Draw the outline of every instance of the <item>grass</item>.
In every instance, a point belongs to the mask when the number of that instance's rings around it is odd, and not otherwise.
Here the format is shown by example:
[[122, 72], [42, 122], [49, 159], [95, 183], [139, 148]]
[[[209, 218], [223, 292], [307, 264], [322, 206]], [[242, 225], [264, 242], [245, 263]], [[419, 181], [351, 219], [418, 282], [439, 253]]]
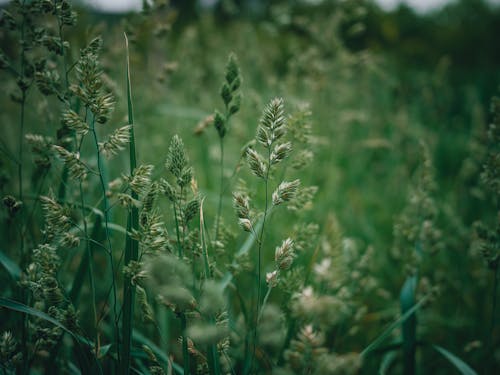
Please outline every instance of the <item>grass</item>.
[[[441, 70], [399, 77], [390, 58], [370, 50], [356, 51], [345, 47], [344, 27], [362, 12], [333, 7], [334, 21], [313, 7], [297, 19], [292, 5], [273, 9], [266, 23], [237, 19], [220, 26], [208, 12], [182, 30], [174, 22], [171, 8], [157, 4], [143, 15], [128, 15], [126, 27], [118, 23], [101, 26], [102, 39], [89, 37], [97, 32], [87, 25], [95, 20], [82, 12], [78, 26], [67, 2], [12, 4], [3, 18], [1, 38], [5, 42], [0, 77], [19, 100], [12, 102], [6, 94], [0, 98], [6, 130], [1, 142], [0, 183], [4, 198], [0, 280], [6, 285], [0, 296], [0, 372], [10, 374], [79, 372], [86, 373], [282, 374], [447, 373], [453, 368], [463, 374], [486, 373], [497, 367], [498, 326], [496, 318], [498, 291], [498, 141], [499, 101], [494, 98], [490, 114], [480, 86], [469, 87], [464, 99]], [[462, 99], [464, 104], [451, 119], [452, 106]], [[35, 37], [43, 28], [44, 38]]]

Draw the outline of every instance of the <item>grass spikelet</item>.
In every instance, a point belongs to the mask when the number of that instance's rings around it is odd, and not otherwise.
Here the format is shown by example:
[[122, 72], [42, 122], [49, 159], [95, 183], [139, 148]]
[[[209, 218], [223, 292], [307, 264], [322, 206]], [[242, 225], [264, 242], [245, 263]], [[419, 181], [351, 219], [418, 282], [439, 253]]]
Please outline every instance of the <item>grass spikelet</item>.
[[64, 162], [68, 168], [71, 176], [76, 180], [84, 180], [87, 176], [88, 169], [85, 165], [80, 159], [79, 153], [74, 153], [67, 150], [63, 147], [57, 145], [53, 145], [52, 148], [59, 156]]
[[188, 159], [185, 151], [184, 144], [181, 138], [176, 134], [172, 139], [169, 148], [167, 156], [166, 165], [167, 170], [171, 173], [176, 177], [178, 182], [182, 181], [185, 171], [188, 166]]
[[132, 174], [130, 177], [124, 175], [123, 178], [128, 183], [130, 188], [133, 192], [137, 194], [141, 194], [150, 186], [151, 182], [151, 175], [154, 167], [151, 165], [140, 165], [134, 169]]
[[291, 200], [296, 196], [297, 190], [300, 185], [300, 180], [296, 179], [296, 180], [289, 182], [284, 181], [280, 184], [272, 195], [272, 201], [275, 206], [279, 205], [283, 203]]
[[61, 121], [63, 125], [69, 129], [74, 131], [81, 136], [85, 136], [90, 130], [88, 125], [80, 116], [80, 115], [73, 110], [69, 108], [63, 111]]
[[276, 248], [275, 253], [275, 260], [277, 269], [281, 270], [285, 270], [289, 269], [292, 263], [295, 256], [293, 249], [294, 245], [293, 240], [287, 237], [280, 246]]
[[110, 158], [117, 154], [127, 146], [130, 141], [130, 125], [126, 125], [118, 129], [110, 135], [108, 139], [104, 142], [100, 142], [99, 145], [100, 150], [106, 158]]
[[266, 172], [267, 170], [266, 165], [263, 160], [263, 158], [258, 152], [251, 148], [248, 148], [246, 153], [249, 166], [250, 169], [257, 177], [264, 178], [266, 177]]

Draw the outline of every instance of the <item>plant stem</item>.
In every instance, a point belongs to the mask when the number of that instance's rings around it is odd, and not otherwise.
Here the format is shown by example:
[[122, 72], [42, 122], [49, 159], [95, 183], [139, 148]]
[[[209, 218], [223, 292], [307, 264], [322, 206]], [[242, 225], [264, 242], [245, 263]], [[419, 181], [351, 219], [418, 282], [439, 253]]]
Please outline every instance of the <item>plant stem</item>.
[[262, 257], [261, 255], [262, 251], [263, 239], [266, 221], [268, 213], [269, 199], [268, 195], [269, 185], [269, 180], [271, 165], [271, 149], [269, 145], [268, 150], [268, 158], [267, 169], [265, 179], [265, 206], [263, 219], [259, 237], [258, 239], [257, 260], [257, 298], [255, 318], [255, 323], [253, 339], [251, 362], [250, 363], [250, 371], [252, 370], [255, 357], [256, 348], [258, 335], [258, 330], [257, 326], [261, 309], [260, 299], [261, 295], [261, 269]]
[[[133, 317], [135, 294], [135, 287], [131, 282], [130, 277], [125, 277], [124, 286], [122, 332], [123, 336], [123, 350], [120, 363], [121, 365], [120, 374], [127, 375], [130, 373], [130, 355], [132, 343]], [[137, 165], [135, 145], [134, 122], [133, 106], [131, 89], [129, 57], [128, 40], [126, 34], [124, 34], [126, 47], [126, 75], [127, 93], [128, 115], [128, 121], [130, 125], [130, 144], [129, 153], [130, 173], [132, 174]], [[139, 253], [138, 241], [130, 236], [131, 229], [139, 230], [139, 216], [137, 207], [132, 207], [127, 220], [127, 228], [126, 245], [124, 257], [124, 265], [126, 266], [132, 261], [137, 261]], [[133, 199], [138, 199], [138, 194], [132, 191], [131, 195]]]
[[[94, 327], [96, 331], [94, 342], [95, 347], [96, 351], [98, 347], [97, 339], [98, 335], [97, 328], [97, 320], [96, 301], [95, 284], [93, 274], [93, 270], [92, 253], [88, 234], [87, 221], [85, 217], [85, 213], [84, 208], [85, 207], [84, 200], [82, 183], [80, 180], [79, 186], [81, 201], [82, 221], [83, 219], [85, 237], [86, 245], [86, 251], [88, 259], [88, 271], [92, 300], [91, 306], [94, 319]], [[97, 357], [97, 351], [96, 354]]]
[[184, 313], [179, 313], [180, 321], [181, 319], [182, 342], [183, 361], [184, 373], [186, 375], [190, 374], [189, 355], [187, 337], [186, 332], [187, 326], [187, 322], [186, 317]]
[[220, 146], [220, 188], [219, 195], [218, 210], [216, 220], [216, 224], [214, 240], [215, 242], [218, 238], [219, 228], [222, 208], [223, 188], [224, 174], [223, 176], [224, 166], [224, 147], [223, 138], [219, 136]]
[[273, 288], [270, 286], [268, 286], [268, 288], [262, 304], [261, 309], [258, 316], [257, 321], [257, 326], [259, 322], [262, 315], [262, 313], [267, 303], [269, 297]]

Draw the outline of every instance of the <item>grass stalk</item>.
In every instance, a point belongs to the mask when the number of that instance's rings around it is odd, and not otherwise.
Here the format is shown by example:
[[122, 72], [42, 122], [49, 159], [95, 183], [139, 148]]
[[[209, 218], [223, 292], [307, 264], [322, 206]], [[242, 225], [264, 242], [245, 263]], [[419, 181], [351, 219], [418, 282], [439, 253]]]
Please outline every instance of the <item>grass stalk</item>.
[[255, 325], [253, 329], [253, 338], [251, 358], [250, 365], [250, 371], [252, 371], [253, 366], [255, 358], [257, 341], [258, 337], [258, 329], [257, 327], [259, 318], [261, 311], [261, 293], [262, 251], [263, 239], [265, 230], [266, 220], [268, 215], [269, 203], [269, 180], [271, 165], [271, 150], [269, 146], [268, 151], [267, 169], [265, 179], [265, 205], [263, 218], [259, 236], [258, 240], [257, 259], [257, 275], [256, 279], [257, 283], [257, 297], [256, 306], [255, 321]]
[[[126, 375], [130, 373], [133, 319], [135, 296], [135, 287], [131, 282], [130, 277], [125, 277], [124, 284], [122, 331], [122, 340], [123, 344], [121, 357], [119, 360], [121, 366], [120, 373]], [[130, 69], [128, 40], [126, 34], [124, 34], [126, 47], [126, 76], [127, 94], [128, 116], [128, 121], [130, 125], [130, 143], [129, 154], [130, 174], [137, 168], [134, 129], [134, 118], [130, 77]], [[132, 207], [128, 215], [127, 226], [126, 244], [124, 258], [124, 266], [127, 266], [130, 262], [138, 260], [138, 241], [130, 236], [131, 230], [139, 230], [139, 215], [137, 207]], [[138, 194], [132, 191], [132, 199], [138, 199]]]
[[[200, 232], [202, 251], [203, 256], [204, 260], [205, 274], [207, 279], [211, 278], [210, 268], [209, 264], [208, 251], [205, 238], [205, 230], [203, 208], [203, 199], [200, 203]], [[208, 347], [208, 360], [209, 368], [212, 374], [219, 375], [221, 373], [219, 357], [216, 344], [210, 344]], [[209, 316], [209, 320], [211, 324], [215, 325], [216, 323], [214, 316]]]
[[222, 205], [224, 186], [224, 146], [223, 137], [219, 137], [220, 159], [220, 182], [219, 197], [217, 214], [216, 219], [216, 223], [214, 240], [216, 241], [218, 239], [220, 220], [222, 212]]

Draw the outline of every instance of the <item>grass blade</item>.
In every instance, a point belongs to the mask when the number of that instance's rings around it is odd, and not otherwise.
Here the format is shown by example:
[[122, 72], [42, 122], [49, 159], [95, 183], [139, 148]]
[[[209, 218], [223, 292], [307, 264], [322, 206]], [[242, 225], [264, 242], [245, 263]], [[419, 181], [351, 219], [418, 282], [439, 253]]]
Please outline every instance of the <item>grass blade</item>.
[[[416, 330], [417, 322], [416, 315], [412, 314], [407, 320], [402, 323], [402, 330], [403, 342], [402, 346], [403, 350], [404, 366], [404, 374], [412, 375], [415, 373], [416, 365]], [[401, 290], [400, 297], [401, 312], [403, 315], [413, 307], [415, 303], [415, 290], [417, 282], [417, 276], [412, 276], [407, 278]]]
[[433, 348], [445, 357], [450, 363], [454, 365], [459, 372], [463, 375], [476, 375], [477, 373], [468, 365], [462, 360], [452, 353], [445, 349], [437, 345], [433, 345]]
[[362, 351], [360, 355], [363, 357], [373, 351], [381, 345], [389, 336], [393, 330], [403, 323], [408, 319], [418, 310], [422, 307], [431, 296], [432, 294], [430, 293], [425, 296], [416, 304], [408, 310], [400, 317], [388, 326], [383, 332], [380, 336], [379, 336]]
[[[78, 357], [83, 373], [96, 373], [96, 370], [101, 373], [99, 364], [93, 352], [92, 348], [93, 344], [88, 340], [81, 336], [74, 333], [58, 321], [42, 311], [35, 309], [16, 301], [0, 297], [0, 307], [30, 315], [48, 322], [60, 328], [67, 333], [73, 338], [78, 349]], [[93, 367], [89, 362], [89, 356], [91, 357], [94, 363]], [[89, 350], [84, 350], [81, 344], [88, 349]]]
[[[126, 375], [130, 374], [130, 354], [132, 343], [133, 318], [134, 312], [135, 288], [131, 282], [130, 278], [126, 277], [124, 281], [123, 313], [122, 328], [122, 338], [123, 342], [122, 353], [120, 360], [121, 364], [121, 369], [120, 373]], [[130, 151], [129, 155], [130, 169], [131, 174], [137, 167], [136, 157], [134, 130], [134, 120], [130, 76], [128, 38], [124, 33], [126, 48], [126, 79], [127, 91], [128, 121], [130, 126]], [[132, 238], [129, 233], [133, 230], [139, 230], [139, 216], [137, 207], [133, 207], [128, 215], [127, 227], [126, 244], [124, 258], [124, 266], [127, 266], [130, 262], [138, 259], [138, 241]], [[137, 200], [138, 196], [136, 192], [132, 192], [132, 198]]]
[[14, 280], [17, 281], [19, 280], [21, 276], [21, 272], [22, 272], [18, 265], [7, 256], [4, 252], [0, 250], [0, 263]]
[[153, 352], [157, 357], [160, 360], [167, 366], [172, 366], [172, 369], [178, 374], [184, 374], [184, 369], [180, 366], [174, 362], [170, 360], [164, 352], [153, 342], [144, 336], [139, 332], [134, 330], [133, 335], [134, 339], [138, 342], [148, 346]]

